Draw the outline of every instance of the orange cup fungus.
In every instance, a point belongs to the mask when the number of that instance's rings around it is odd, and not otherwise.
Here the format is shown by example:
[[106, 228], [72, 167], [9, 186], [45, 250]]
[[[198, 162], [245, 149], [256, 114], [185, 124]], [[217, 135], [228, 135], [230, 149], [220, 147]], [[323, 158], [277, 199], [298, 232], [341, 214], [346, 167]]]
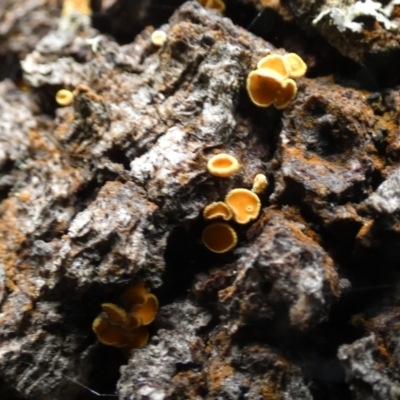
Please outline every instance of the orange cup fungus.
[[230, 155], [223, 153], [221, 153], [214, 156], [208, 161], [207, 166], [208, 171], [214, 176], [221, 177], [229, 177], [235, 173], [240, 169], [240, 165], [236, 158]]
[[55, 98], [57, 103], [61, 106], [68, 106], [72, 104], [73, 100], [73, 94], [70, 90], [64, 89], [59, 89], [61, 90], [57, 91]]
[[225, 198], [225, 202], [231, 210], [233, 214], [233, 218], [237, 223], [241, 224], [245, 224], [257, 218], [259, 214], [261, 207], [261, 203], [259, 198], [256, 194], [251, 191], [246, 189], [238, 188], [230, 191]]
[[220, 222], [216, 222], [207, 226], [203, 231], [202, 236], [202, 241], [205, 246], [211, 251], [219, 254], [228, 252], [236, 246], [237, 242], [237, 235], [234, 229], [229, 225], [225, 223]]
[[222, 13], [224, 12], [226, 7], [224, 1], [222, 0], [198, 0], [201, 5], [206, 8], [212, 8]]
[[283, 78], [289, 78], [290, 66], [289, 62], [285, 58], [278, 54], [272, 54], [262, 58], [257, 64], [257, 69], [267, 69], [272, 70], [279, 74]]
[[214, 202], [205, 207], [203, 211], [203, 215], [206, 220], [216, 219], [217, 218], [221, 218], [225, 220], [226, 221], [230, 220], [232, 217], [232, 213], [228, 206], [224, 203], [224, 202], [220, 201], [218, 202]]
[[247, 89], [250, 99], [257, 105], [261, 107], [267, 107], [273, 104], [278, 109], [286, 108], [295, 97], [297, 93], [297, 86], [295, 82], [292, 78], [300, 78], [306, 73], [307, 67], [303, 60], [296, 53], [290, 53], [283, 56], [276, 54], [272, 54], [262, 58], [257, 65], [257, 69], [249, 74], [247, 80]]
[[145, 346], [149, 338], [149, 334], [146, 326], [154, 321], [158, 308], [158, 301], [156, 297], [148, 291], [143, 284], [138, 284], [127, 288], [120, 298], [123, 303], [127, 307], [128, 311], [112, 303], [106, 303], [102, 304], [102, 308], [103, 312], [93, 321], [92, 328], [100, 342], [104, 344], [121, 348], [126, 351]]
[[307, 70], [307, 66], [300, 56], [294, 53], [290, 53], [283, 56], [284, 60], [286, 60], [288, 64], [290, 69], [289, 73], [289, 77], [292, 78], [296, 79], [304, 76]]
[[295, 97], [297, 93], [297, 84], [291, 79], [283, 79], [281, 75], [273, 70], [265, 68], [250, 72], [247, 79], [247, 90], [250, 98], [256, 106], [267, 107], [273, 104], [278, 109], [285, 109]]
[[91, 4], [90, 0], [63, 0], [63, 5], [61, 14], [62, 16], [66, 16], [72, 14], [76, 12], [80, 13], [84, 15], [91, 16], [92, 14]]

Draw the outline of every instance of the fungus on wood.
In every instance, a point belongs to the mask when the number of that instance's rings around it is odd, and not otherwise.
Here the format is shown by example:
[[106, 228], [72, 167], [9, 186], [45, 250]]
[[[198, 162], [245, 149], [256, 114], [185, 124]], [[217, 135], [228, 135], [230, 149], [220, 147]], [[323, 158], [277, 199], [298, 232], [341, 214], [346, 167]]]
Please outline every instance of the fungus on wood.
[[260, 211], [261, 205], [260, 199], [256, 194], [251, 191], [247, 189], [242, 188], [238, 188], [230, 191], [225, 198], [225, 202], [231, 210], [233, 214], [233, 218], [237, 223], [242, 224], [246, 224], [258, 217]]
[[237, 242], [237, 235], [235, 231], [229, 224], [220, 222], [216, 222], [209, 225], [203, 230], [202, 237], [202, 241], [205, 246], [212, 252], [220, 254], [228, 252], [236, 246]]
[[240, 169], [240, 165], [236, 158], [228, 154], [220, 153], [210, 158], [207, 164], [207, 168], [210, 174], [214, 176], [221, 177], [225, 177], [223, 178], [229, 177], [236, 173]]
[[208, 220], [220, 218], [224, 219], [226, 221], [230, 220], [232, 217], [232, 213], [229, 207], [224, 202], [220, 201], [221, 202], [214, 202], [206, 206], [203, 211], [203, 215], [204, 219]]

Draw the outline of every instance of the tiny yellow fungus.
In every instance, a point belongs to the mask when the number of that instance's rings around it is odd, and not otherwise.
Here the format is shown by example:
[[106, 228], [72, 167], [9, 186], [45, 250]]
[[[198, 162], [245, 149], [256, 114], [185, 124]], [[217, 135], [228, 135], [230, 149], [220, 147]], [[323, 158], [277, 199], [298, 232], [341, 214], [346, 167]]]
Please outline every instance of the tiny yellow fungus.
[[127, 317], [125, 323], [124, 322], [124, 327], [128, 330], [132, 330], [137, 328], [144, 324], [142, 322], [141, 316], [131, 312], [129, 313], [127, 313]]
[[214, 156], [208, 161], [207, 166], [208, 171], [214, 176], [221, 177], [229, 177], [238, 171], [240, 167], [240, 165], [236, 158], [230, 155], [223, 153], [221, 153]]
[[215, 253], [223, 253], [227, 252], [231, 250], [236, 246], [237, 242], [237, 235], [234, 229], [226, 223], [218, 222], [209, 225], [203, 230], [202, 237], [202, 241], [205, 246], [211, 251]]
[[152, 294], [148, 293], [150, 294], [145, 295], [145, 301], [143, 305], [133, 308], [133, 311], [134, 315], [138, 315], [142, 321], [142, 325], [147, 325], [154, 321], [156, 315], [158, 310], [158, 301], [156, 297]]
[[224, 12], [226, 8], [225, 4], [223, 0], [198, 0], [201, 5], [206, 8], [212, 8], [222, 13]]
[[120, 297], [120, 299], [125, 306], [129, 309], [136, 305], [140, 305], [144, 304], [145, 300], [145, 296], [148, 292], [148, 290], [145, 286], [144, 284], [140, 283], [135, 285], [130, 286], [124, 291]]
[[230, 220], [232, 217], [232, 213], [228, 206], [223, 202], [219, 201], [221, 202], [214, 202], [205, 207], [203, 211], [203, 215], [206, 220], [216, 219], [217, 218], [221, 218], [225, 220], [226, 221]]
[[283, 58], [286, 60], [290, 67], [289, 76], [291, 78], [299, 78], [305, 75], [305, 74], [307, 70], [307, 66], [300, 56], [294, 53], [288, 53], [290, 54], [286, 54]]
[[60, 89], [56, 94], [55, 98], [57, 103], [61, 106], [68, 106], [72, 104], [73, 100], [73, 94], [70, 90], [64, 89]]
[[161, 30], [156, 30], [152, 33], [151, 38], [152, 44], [159, 47], [163, 45], [166, 42], [167, 38], [167, 33]]
[[270, 54], [260, 60], [257, 65], [257, 69], [268, 69], [272, 70], [277, 73], [283, 78], [289, 77], [290, 70], [290, 66], [289, 61], [282, 56], [278, 54]]
[[261, 206], [260, 200], [256, 194], [251, 191], [246, 189], [238, 188], [230, 191], [225, 198], [225, 202], [231, 210], [235, 221], [240, 224], [245, 224], [257, 218], [259, 214]]
[[250, 98], [256, 106], [267, 107], [273, 104], [278, 109], [282, 109], [287, 107], [297, 94], [297, 84], [291, 79], [282, 79], [281, 75], [270, 69], [264, 68], [266, 69], [261, 69], [250, 72], [247, 79], [247, 90]]
[[87, 16], [91, 16], [92, 15], [92, 11], [90, 3], [90, 0], [63, 0], [63, 5], [61, 15], [63, 16], [67, 16], [76, 12], [78, 12], [82, 14]]
[[129, 341], [124, 332], [119, 326], [115, 326], [111, 324], [106, 320], [99, 317], [94, 320], [92, 326], [93, 330], [96, 334], [99, 341], [104, 344], [117, 347], [123, 347], [127, 345]]
[[113, 323], [123, 323], [126, 319], [126, 313], [123, 309], [112, 303], [103, 303], [101, 306], [103, 311], [107, 314], [108, 319]]
[[257, 174], [254, 179], [253, 184], [252, 191], [257, 194], [259, 194], [263, 193], [268, 186], [268, 182], [267, 177], [263, 174]]

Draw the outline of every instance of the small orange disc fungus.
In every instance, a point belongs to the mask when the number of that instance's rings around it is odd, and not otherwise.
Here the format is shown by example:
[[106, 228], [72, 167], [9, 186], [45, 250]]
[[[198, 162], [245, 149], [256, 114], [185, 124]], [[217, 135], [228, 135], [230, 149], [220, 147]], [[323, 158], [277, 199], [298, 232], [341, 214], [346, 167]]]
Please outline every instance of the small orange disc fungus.
[[216, 219], [217, 218], [221, 218], [227, 221], [231, 219], [232, 217], [232, 213], [228, 206], [223, 202], [219, 201], [221, 202], [214, 202], [205, 207], [203, 211], [203, 215], [206, 220]]
[[221, 223], [217, 222], [209, 225], [203, 230], [202, 237], [202, 241], [205, 246], [211, 251], [215, 253], [223, 253], [227, 252], [231, 250], [236, 246], [237, 242], [237, 235], [234, 229], [229, 225], [225, 223]]
[[290, 66], [289, 61], [282, 56], [278, 54], [272, 54], [262, 58], [257, 65], [257, 69], [268, 69], [272, 70], [277, 73], [283, 78], [289, 77], [290, 70]]
[[226, 7], [224, 1], [222, 0], [198, 0], [201, 5], [206, 8], [212, 8], [222, 13], [224, 12]]
[[129, 309], [130, 309], [135, 306], [139, 305], [143, 305], [145, 302], [145, 296], [149, 292], [145, 285], [141, 283], [138, 284], [130, 286], [124, 291], [120, 297], [120, 299], [125, 306]]
[[152, 33], [151, 38], [151, 40], [153, 44], [154, 45], [160, 47], [165, 43], [167, 39], [167, 33], [161, 30], [156, 30]]
[[263, 174], [257, 174], [254, 179], [253, 184], [252, 191], [257, 194], [259, 194], [263, 193], [268, 186], [268, 182], [267, 177]]
[[208, 171], [214, 176], [221, 177], [229, 177], [238, 171], [240, 167], [240, 165], [236, 158], [230, 155], [223, 153], [221, 153], [214, 156], [208, 161], [207, 166]]
[[265, 68], [250, 72], [247, 79], [247, 89], [250, 99], [258, 106], [263, 107], [267, 107], [273, 104], [278, 109], [282, 109], [287, 107], [297, 94], [297, 84], [291, 79], [282, 79], [281, 75], [270, 69]]
[[117, 325], [112, 325], [106, 320], [101, 317], [97, 317], [92, 324], [92, 328], [96, 335], [99, 341], [104, 344], [111, 346], [119, 347], [123, 347], [128, 344], [129, 340], [122, 329]]
[[125, 310], [112, 303], [103, 303], [101, 306], [103, 311], [107, 314], [109, 320], [113, 323], [123, 323], [126, 319], [127, 316]]
[[90, 3], [90, 0], [63, 0], [63, 6], [61, 14], [62, 16], [66, 16], [75, 13], [73, 12], [78, 12], [84, 15], [90, 16], [92, 15], [92, 11]]
[[138, 315], [142, 321], [142, 325], [147, 325], [154, 321], [156, 315], [158, 310], [158, 301], [156, 297], [152, 294], [148, 293], [150, 294], [145, 295], [145, 300], [144, 304], [138, 307], [134, 307], [132, 311], [133, 311], [134, 315]]
[[240, 224], [245, 224], [257, 218], [260, 212], [261, 204], [259, 197], [251, 191], [246, 189], [238, 188], [230, 191], [225, 198], [225, 202], [231, 210], [235, 221]]
[[307, 70], [307, 66], [300, 56], [294, 53], [288, 53], [290, 54], [286, 54], [283, 58], [288, 64], [290, 68], [289, 71], [289, 77], [292, 78], [299, 78], [305, 75], [305, 74]]
[[68, 106], [72, 104], [73, 100], [73, 94], [70, 90], [64, 89], [60, 89], [56, 94], [55, 98], [57, 103], [61, 106]]

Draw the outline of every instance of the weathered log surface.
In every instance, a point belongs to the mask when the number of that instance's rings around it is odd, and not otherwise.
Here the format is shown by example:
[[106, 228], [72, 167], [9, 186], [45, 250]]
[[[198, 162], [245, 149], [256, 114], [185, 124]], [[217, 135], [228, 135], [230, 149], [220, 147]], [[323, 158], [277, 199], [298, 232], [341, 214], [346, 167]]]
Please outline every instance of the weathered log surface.
[[[290, 47], [279, 49], [197, 2], [171, 2], [170, 21], [151, 17], [157, 2], [137, 2], [134, 10], [124, 1], [94, 2], [94, 23], [103, 33], [77, 17], [59, 24], [60, 3], [30, 0], [0, 3], [0, 58], [8, 59], [14, 68], [20, 59], [23, 79], [2, 69], [0, 88], [0, 393], [1, 399], [83, 399], [99, 397], [83, 386], [124, 399], [397, 399], [400, 393], [398, 327], [400, 241], [399, 94], [394, 86], [370, 94], [353, 76], [322, 76], [324, 58], [317, 51], [324, 42], [328, 59], [341, 58], [329, 44], [357, 62], [371, 61], [372, 74], [383, 75], [378, 55], [396, 60], [399, 30], [385, 28], [385, 22], [370, 21], [343, 47], [332, 27], [322, 21], [312, 25], [309, 17], [332, 6], [331, 2], [227, 1], [227, 14], [235, 21], [235, 14], [266, 5], [270, 16], [288, 29], [282, 40]], [[118, 350], [98, 343], [90, 327], [103, 302], [115, 302], [128, 285], [143, 281], [161, 301], [148, 346], [131, 352], [128, 359]], [[236, 227], [240, 241], [234, 251], [224, 255], [211, 254], [199, 241], [204, 225], [202, 210], [209, 202], [222, 200], [232, 188], [251, 188], [255, 174], [264, 173], [271, 184], [261, 197], [262, 213], [256, 222]], [[310, 65], [310, 76], [299, 79], [297, 98], [284, 111], [253, 106], [245, 90], [246, 77], [265, 54], [298, 51]], [[229, 178], [215, 178], [206, 171], [207, 159], [220, 150], [236, 156], [242, 166], [239, 173]], [[135, 33], [142, 22], [156, 24], [159, 19], [168, 40], [160, 49], [151, 43], [152, 26]], [[74, 91], [73, 105], [58, 108], [53, 95], [62, 87]], [[107, 31], [119, 38], [135, 34], [134, 41], [120, 45]], [[393, 4], [392, 14], [384, 16], [395, 25], [400, 6]], [[390, 69], [383, 82], [398, 82]], [[291, 38], [294, 23], [300, 35]], [[312, 33], [316, 44], [308, 45]]]

